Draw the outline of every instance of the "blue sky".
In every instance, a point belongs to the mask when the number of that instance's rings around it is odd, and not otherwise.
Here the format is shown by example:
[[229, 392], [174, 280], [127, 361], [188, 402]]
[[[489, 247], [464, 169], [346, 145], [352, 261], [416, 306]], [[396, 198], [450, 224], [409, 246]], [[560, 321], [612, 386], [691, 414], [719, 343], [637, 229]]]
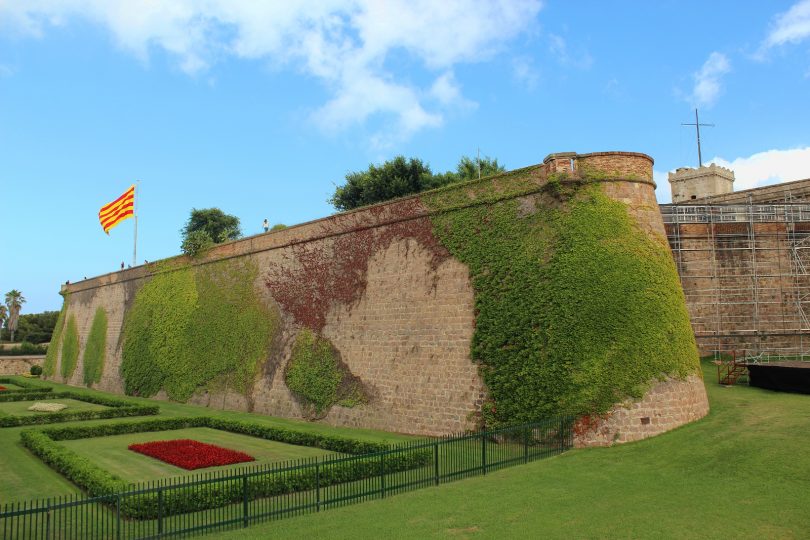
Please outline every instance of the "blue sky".
[[97, 222], [97, 210], [140, 179], [139, 263], [179, 253], [180, 230], [192, 209], [216, 206], [241, 218], [244, 234], [258, 233], [265, 216], [272, 223], [294, 224], [333, 213], [326, 201], [346, 173], [399, 154], [421, 157], [436, 171], [452, 170], [461, 155], [474, 155], [477, 148], [511, 168], [538, 163], [551, 151], [637, 150], [654, 156], [660, 202], [669, 201], [666, 171], [697, 164], [693, 132], [679, 123], [692, 121], [694, 106], [701, 107], [701, 120], [717, 125], [704, 131], [703, 157], [736, 169], [738, 189], [810, 176], [810, 0], [743, 2], [532, 1], [478, 2], [472, 0], [280, 2], [240, 1], [0, 0], [0, 293], [16, 287], [28, 298], [23, 313], [60, 308], [59, 284], [105, 273], [132, 259], [132, 219], [105, 235]]

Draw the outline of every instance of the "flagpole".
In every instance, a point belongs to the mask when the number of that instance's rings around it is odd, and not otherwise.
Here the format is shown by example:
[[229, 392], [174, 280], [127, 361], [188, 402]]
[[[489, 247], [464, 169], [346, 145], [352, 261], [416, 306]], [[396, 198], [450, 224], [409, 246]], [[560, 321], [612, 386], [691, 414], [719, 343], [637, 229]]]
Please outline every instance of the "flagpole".
[[139, 194], [138, 191], [140, 180], [136, 181], [134, 196], [134, 229], [134, 236], [133, 257], [133, 261], [132, 265], [134, 268], [137, 264], [137, 241], [138, 219], [138, 212], [137, 214]]

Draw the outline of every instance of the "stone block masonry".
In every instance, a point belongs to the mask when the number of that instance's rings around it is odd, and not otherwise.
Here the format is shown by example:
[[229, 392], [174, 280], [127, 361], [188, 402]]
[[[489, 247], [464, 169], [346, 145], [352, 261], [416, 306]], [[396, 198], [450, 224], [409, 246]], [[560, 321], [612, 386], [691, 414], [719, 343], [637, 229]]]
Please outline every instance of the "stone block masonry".
[[[480, 365], [472, 360], [478, 312], [474, 282], [467, 265], [452, 255], [436, 234], [435, 213], [455, 211], [429, 207], [420, 194], [216, 246], [199, 259], [176, 258], [63, 286], [68, 316], [75, 316], [80, 344], [79, 363], [67, 383], [81, 386], [84, 351], [95, 311], [102, 306], [108, 319], [104, 372], [96, 388], [122, 394], [126, 383], [122, 380], [123, 340], [127, 317], [144, 284], [176, 268], [202, 269], [214, 263], [246, 261], [259, 270], [252, 288], [270, 313], [280, 313], [280, 326], [246, 393], [228, 386], [228, 373], [197, 390], [189, 401], [208, 406], [295, 418], [309, 415], [303, 396], [294, 394], [285, 383], [286, 370], [297, 333], [306, 327], [330, 343], [338, 366], [361, 384], [362, 395], [353, 402], [336, 402], [321, 416], [321, 421], [337, 425], [437, 436], [478, 427], [489, 396]], [[459, 201], [459, 208], [474, 205], [492, 209], [516, 199], [521, 212], [543, 212], [549, 178], [598, 183], [606, 196], [625, 205], [634, 226], [662, 246], [667, 240], [655, 199], [651, 157], [639, 153], [602, 152], [590, 154], [552, 154], [540, 165], [448, 188], [445, 199]], [[648, 392], [639, 400], [624, 401], [581, 430], [578, 445], [623, 442], [654, 435], [705, 415], [708, 407], [699, 377], [675, 378], [664, 376], [648, 382]], [[625, 358], [623, 362], [645, 362], [645, 358]], [[483, 188], [491, 196], [477, 199]], [[166, 399], [162, 390], [154, 397]]]

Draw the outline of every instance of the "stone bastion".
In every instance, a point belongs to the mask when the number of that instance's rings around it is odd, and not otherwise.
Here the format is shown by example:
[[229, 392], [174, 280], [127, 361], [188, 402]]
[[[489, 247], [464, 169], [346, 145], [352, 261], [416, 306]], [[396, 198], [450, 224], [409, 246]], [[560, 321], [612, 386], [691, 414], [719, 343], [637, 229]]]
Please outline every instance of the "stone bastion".
[[577, 445], [609, 445], [653, 436], [706, 415], [708, 405], [700, 373], [698, 354], [655, 196], [651, 157], [631, 152], [552, 153], [541, 164], [327, 217], [277, 231], [218, 245], [198, 258], [176, 257], [62, 286], [64, 303], [44, 370], [50, 379], [108, 391], [284, 417], [316, 419], [330, 424], [439, 436], [487, 425], [504, 425], [562, 413], [576, 416]]

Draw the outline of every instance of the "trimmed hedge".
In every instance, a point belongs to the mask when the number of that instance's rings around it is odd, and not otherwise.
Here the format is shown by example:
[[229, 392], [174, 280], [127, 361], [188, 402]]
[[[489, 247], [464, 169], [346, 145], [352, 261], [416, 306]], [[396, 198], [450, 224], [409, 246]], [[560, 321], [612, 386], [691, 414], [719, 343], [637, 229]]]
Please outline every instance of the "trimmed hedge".
[[[207, 427], [292, 444], [314, 447], [357, 455], [319, 460], [302, 465], [298, 462], [292, 466], [277, 464], [264, 470], [229, 474], [184, 488], [187, 479], [180, 479], [173, 488], [163, 487], [163, 516], [214, 508], [243, 499], [243, 480], [247, 477], [249, 499], [310, 490], [318, 485], [322, 487], [369, 478], [380, 474], [381, 462], [386, 473], [399, 472], [426, 465], [433, 455], [424, 449], [403, 450], [399, 453], [381, 456], [392, 448], [384, 443], [366, 442], [345, 437], [324, 435], [238, 421], [204, 417], [170, 418], [89, 426], [56, 427], [39, 430], [23, 430], [20, 437], [24, 446], [91, 496], [101, 496], [121, 493], [121, 515], [134, 519], [155, 519], [158, 514], [157, 489], [152, 488], [128, 498], [127, 492], [140, 491], [139, 486], [128, 483], [61, 445], [56, 441], [144, 432], [163, 431], [193, 427]], [[283, 474], [275, 473], [281, 467]]]
[[48, 347], [43, 345], [36, 345], [26, 341], [24, 341], [15, 347], [0, 349], [0, 356], [15, 356], [38, 355], [47, 354]]
[[115, 418], [150, 415], [155, 415], [159, 413], [159, 406], [153, 405], [139, 405], [107, 397], [86, 395], [74, 392], [53, 392], [49, 390], [38, 393], [18, 393], [7, 396], [0, 394], [0, 402], [27, 401], [42, 399], [70, 399], [107, 406], [112, 408], [103, 410], [67, 411], [38, 415], [0, 416], [0, 428], [74, 421]]
[[43, 386], [26, 381], [13, 378], [2, 377], [0, 380], [0, 384], [12, 384], [20, 387], [20, 389], [8, 389], [0, 393], [0, 402], [9, 401], [17, 401], [20, 399], [4, 399], [11, 395], [12, 396], [16, 396], [22, 394], [30, 394], [43, 395], [52, 391], [52, 386]]

